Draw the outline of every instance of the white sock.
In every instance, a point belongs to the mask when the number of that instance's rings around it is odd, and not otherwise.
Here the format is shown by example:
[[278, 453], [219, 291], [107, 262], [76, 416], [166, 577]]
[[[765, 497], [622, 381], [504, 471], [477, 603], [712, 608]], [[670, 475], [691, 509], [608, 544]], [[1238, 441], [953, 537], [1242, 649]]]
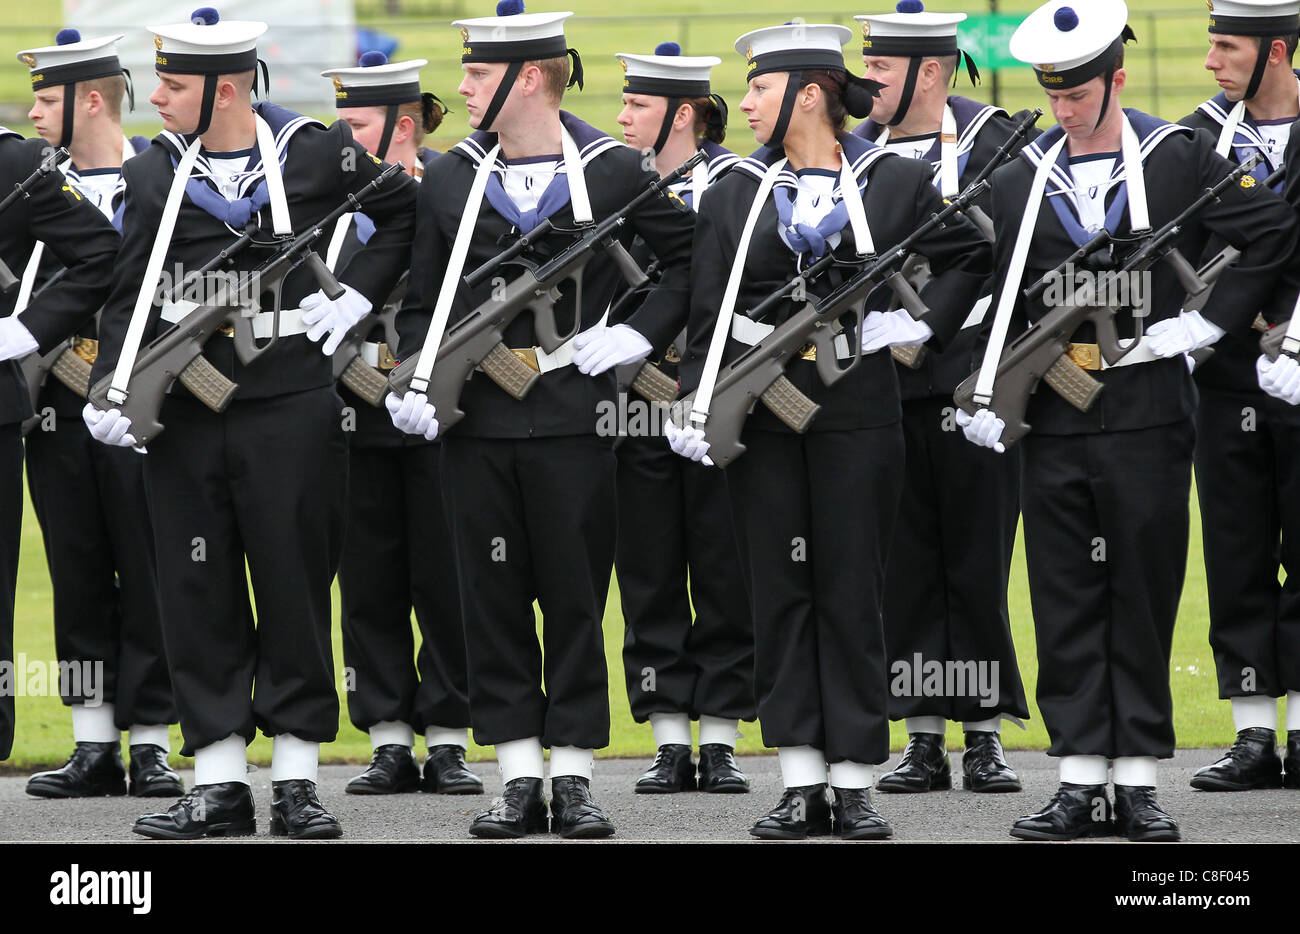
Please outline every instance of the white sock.
[[114, 705], [110, 703], [104, 703], [94, 706], [76, 704], [71, 706], [71, 711], [74, 742], [93, 742], [97, 743], [120, 742], [122, 732], [114, 725]]
[[1277, 708], [1276, 699], [1268, 696], [1257, 696], [1235, 697], [1231, 698], [1231, 703], [1235, 729], [1238, 733], [1244, 729], [1261, 728], [1276, 730], [1277, 722]]
[[1059, 761], [1059, 777], [1061, 782], [1082, 785], [1102, 785], [1108, 781], [1108, 760], [1105, 756], [1085, 755], [1062, 756]]
[[691, 746], [692, 740], [689, 714], [683, 713], [665, 713], [651, 713], [648, 718], [651, 724], [656, 748], [671, 744]]
[[247, 775], [246, 744], [243, 738], [235, 733], [205, 747], [197, 749], [195, 753], [195, 785], [207, 785], [231, 782], [250, 784]]
[[999, 716], [987, 720], [979, 721], [964, 721], [963, 726], [964, 732], [991, 732], [1000, 734], [1001, 717]]
[[444, 745], [458, 746], [463, 749], [468, 749], [469, 743], [469, 731], [467, 727], [455, 728], [444, 727], [433, 725], [427, 725], [424, 734], [426, 749], [431, 749], [437, 746]]
[[829, 783], [833, 788], [852, 789], [867, 789], [871, 787], [874, 781], [874, 769], [872, 765], [848, 761], [829, 764]]
[[317, 781], [317, 774], [320, 743], [303, 740], [290, 734], [280, 734], [274, 737], [271, 767], [271, 781], [300, 780]]
[[737, 720], [717, 717], [702, 714], [699, 721], [699, 742], [701, 746], [713, 744], [720, 744], [734, 749], [736, 740], [739, 735]]
[[544, 774], [544, 762], [543, 749], [538, 736], [496, 744], [495, 749], [503, 784], [519, 778], [542, 778]]
[[374, 750], [386, 745], [400, 745], [410, 748], [414, 746], [414, 734], [410, 725], [399, 721], [381, 721], [376, 723], [367, 731]]
[[810, 746], [799, 746], [795, 747], [778, 747], [778, 754], [783, 783], [786, 788], [823, 784], [827, 783], [827, 767], [823, 752]]
[[1157, 759], [1153, 756], [1140, 756], [1138, 757], [1119, 757], [1113, 760], [1113, 783], [1117, 786], [1155, 787], [1157, 783]]
[[1300, 691], [1288, 691], [1287, 695], [1286, 728], [1288, 732], [1293, 731], [1300, 730]]
[[166, 752], [170, 750], [168, 726], [164, 724], [160, 725], [144, 725], [134, 724], [130, 727], [128, 745], [133, 746], [145, 744], [151, 744], [159, 747]]
[[925, 733], [944, 735], [946, 731], [946, 722], [943, 717], [935, 716], [919, 716], [905, 718], [905, 724], [908, 734]]
[[594, 750], [585, 748], [571, 746], [551, 747], [550, 768], [551, 778], [566, 776], [575, 776], [586, 778], [589, 782], [592, 777], [594, 758]]

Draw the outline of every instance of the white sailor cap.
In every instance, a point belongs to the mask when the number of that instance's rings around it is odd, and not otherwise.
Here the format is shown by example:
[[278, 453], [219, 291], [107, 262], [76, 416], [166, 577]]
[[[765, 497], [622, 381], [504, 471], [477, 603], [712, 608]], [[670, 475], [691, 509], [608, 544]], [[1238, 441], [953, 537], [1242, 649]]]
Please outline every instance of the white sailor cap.
[[573, 12], [525, 13], [523, 0], [499, 0], [495, 16], [456, 20], [451, 25], [460, 27], [463, 42], [462, 62], [500, 63], [564, 57], [569, 53], [563, 23]]
[[1051, 0], [1030, 14], [1015, 31], [1009, 43], [1011, 56], [1033, 66], [1040, 85], [1049, 89], [1066, 89], [1079, 86], [1101, 75], [1113, 66], [1125, 42], [1136, 38], [1127, 23], [1128, 10], [1124, 0]]
[[250, 21], [221, 21], [216, 10], [208, 6], [194, 10], [190, 22], [147, 27], [155, 36], [155, 69], [165, 73], [215, 75], [240, 73], [258, 69], [256, 42], [267, 29], [266, 23]]
[[57, 33], [55, 45], [21, 51], [16, 57], [30, 69], [33, 90], [70, 84], [124, 73], [115, 43], [124, 37], [120, 34], [110, 36], [86, 39], [75, 28], [64, 28]]
[[746, 33], [736, 40], [734, 49], [748, 58], [747, 80], [766, 73], [812, 70], [846, 71], [841, 48], [852, 38], [852, 31], [843, 26], [827, 24], [788, 23], [783, 25], [763, 28]]
[[957, 25], [968, 18], [964, 13], [951, 14], [926, 11], [921, 0], [899, 0], [895, 13], [859, 15], [853, 18], [862, 23], [863, 45], [863, 56], [900, 56], [904, 57], [927, 56], [941, 57], [958, 54]]
[[641, 94], [674, 98], [704, 98], [710, 96], [710, 74], [712, 67], [721, 63], [721, 59], [714, 56], [682, 56], [680, 46], [674, 42], [665, 42], [657, 46], [653, 55], [643, 55], [628, 53], [615, 53], [621, 62], [625, 73], [623, 92], [633, 94]]
[[379, 51], [369, 51], [362, 55], [358, 67], [334, 68], [321, 72], [322, 77], [333, 78], [337, 108], [397, 105], [421, 100], [422, 96], [419, 81], [419, 70], [428, 64], [427, 60], [419, 59], [397, 62], [388, 62], [386, 55]]
[[1210, 10], [1209, 32], [1215, 34], [1269, 37], [1300, 33], [1300, 0], [1207, 0]]

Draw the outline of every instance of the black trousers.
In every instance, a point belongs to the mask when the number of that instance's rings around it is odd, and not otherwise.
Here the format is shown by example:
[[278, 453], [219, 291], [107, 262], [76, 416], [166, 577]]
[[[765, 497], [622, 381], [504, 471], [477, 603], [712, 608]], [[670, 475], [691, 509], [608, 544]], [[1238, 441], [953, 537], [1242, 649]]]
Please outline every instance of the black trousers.
[[[441, 442], [445, 502], [455, 549], [468, 657], [471, 720], [476, 741], [486, 746], [538, 735], [546, 746], [605, 747], [609, 738], [609, 698], [602, 625], [616, 538], [615, 458], [610, 440], [592, 435], [522, 439], [485, 439], [452, 435]], [[543, 613], [542, 646], [538, 641], [534, 599]]]
[[12, 751], [15, 728], [15, 697], [18, 678], [26, 675], [14, 671], [13, 626], [15, 592], [20, 549], [23, 499], [22, 494], [23, 447], [19, 422], [0, 426], [0, 664], [11, 670], [13, 690], [0, 690], [0, 760], [7, 759]]
[[885, 642], [881, 612], [884, 569], [903, 482], [903, 438], [898, 423], [878, 428], [797, 434], [748, 430], [742, 438], [749, 451], [728, 467], [728, 483], [754, 619], [755, 647], [755, 687], [764, 743], [770, 747], [809, 745], [824, 751], [827, 762], [883, 763], [888, 757], [888, 713]]
[[939, 716], [951, 721], [984, 720], [1003, 713], [1026, 719], [1029, 714], [1009, 624], [1006, 595], [1019, 511], [1019, 451], [1000, 454], [970, 444], [953, 422], [951, 396], [904, 401], [903, 429], [906, 452], [906, 475], [885, 578], [884, 622], [891, 676], [912, 671], [919, 655], [923, 663], [976, 663], [987, 673], [983, 691], [964, 686], [961, 694], [912, 690], [910, 676], [902, 679], [909, 689], [890, 691], [890, 718]]
[[[1243, 393], [1201, 388], [1198, 413], [1195, 462], [1209, 600], [1210, 638], [1218, 675], [1220, 698], [1258, 695], [1278, 698], [1288, 691], [1300, 691], [1300, 410], [1261, 392]], [[1278, 583], [1279, 564], [1286, 573], [1286, 583]]]
[[[470, 723], [464, 636], [452, 545], [443, 507], [439, 463], [440, 445], [430, 444], [365, 448], [354, 443], [349, 450], [349, 488], [346, 529], [339, 575], [344, 663], [353, 675], [348, 701], [349, 720], [364, 732], [379, 722], [402, 721], [420, 732], [428, 726], [467, 727]], [[422, 638], [417, 657], [411, 625], [413, 607]]]
[[1168, 666], [1187, 556], [1190, 473], [1194, 431], [1191, 420], [1135, 431], [1069, 436], [1028, 435], [1024, 441], [1022, 504], [1029, 580], [1038, 652], [1038, 701], [1051, 741], [1049, 755], [1153, 756], [1169, 758], [1175, 743]]
[[755, 719], [752, 623], [727, 496], [725, 473], [691, 462], [673, 453], [663, 437], [629, 437], [617, 448], [618, 539], [615, 559], [625, 626], [623, 657], [631, 713], [637, 722], [645, 722], [651, 713], [685, 713], [695, 720], [704, 715], [743, 720]]
[[[285, 732], [308, 741], [331, 742], [338, 728], [338, 703], [332, 662], [330, 585], [339, 561], [347, 480], [347, 448], [340, 422], [341, 401], [332, 386], [288, 395], [234, 402], [221, 416], [190, 399], [168, 397], [160, 416], [167, 430], [150, 445], [145, 460], [145, 482], [154, 529], [167, 656], [185, 741], [184, 755], [235, 732], [251, 742], [257, 728], [270, 737]], [[258, 610], [255, 625], [245, 564]]]
[[[117, 728], [175, 723], [176, 713], [163, 645], [153, 539], [144, 487], [144, 457], [132, 451], [95, 442], [81, 418], [57, 417], [52, 431], [37, 425], [25, 439], [31, 500], [41, 527], [53, 592], [55, 645], [59, 661], [103, 663], [102, 701], [114, 703]], [[68, 684], [61, 687], [63, 703], [70, 705], [87, 701], [87, 692], [72, 693]]]

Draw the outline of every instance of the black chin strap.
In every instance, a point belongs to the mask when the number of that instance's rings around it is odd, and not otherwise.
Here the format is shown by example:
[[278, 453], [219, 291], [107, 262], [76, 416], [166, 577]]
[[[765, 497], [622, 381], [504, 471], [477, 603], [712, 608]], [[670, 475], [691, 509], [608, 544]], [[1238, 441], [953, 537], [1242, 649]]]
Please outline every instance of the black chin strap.
[[376, 156], [381, 162], [386, 160], [389, 145], [394, 132], [398, 114], [399, 105], [393, 104], [387, 104], [385, 110], [385, 121]]
[[64, 94], [61, 137], [58, 145], [64, 148], [70, 148], [74, 130], [76, 87], [75, 83], [64, 84]]
[[789, 126], [793, 110], [795, 97], [798, 92], [802, 75], [802, 71], [793, 71], [788, 73], [788, 80], [784, 94], [777, 122], [772, 134], [766, 144], [769, 147], [781, 146]]
[[1254, 98], [1258, 92], [1271, 54], [1272, 40], [1261, 36], [1259, 43], [1259, 48], [1256, 63], [1247, 89], [1243, 99], [1248, 101]]
[[123, 68], [122, 73], [125, 80], [130, 112], [134, 112], [134, 99], [133, 80], [128, 69]]
[[215, 103], [215, 96], [218, 80], [218, 76], [214, 74], [206, 74], [204, 78], [204, 86], [202, 94], [202, 100], [200, 117], [198, 125], [191, 135], [200, 136], [206, 132], [210, 125]]
[[657, 156], [661, 151], [667, 140], [675, 120], [675, 115], [680, 105], [680, 98], [667, 98], [667, 109], [658, 135], [653, 147], [654, 152]]
[[510, 62], [477, 129], [483, 132], [491, 132], [492, 124], [509, 95], [523, 67], [524, 62]]
[[913, 56], [909, 61], [908, 72], [900, 96], [900, 100], [894, 115], [886, 126], [897, 126], [905, 119], [914, 95], [920, 68], [922, 64], [922, 58]]
[[1112, 64], [1107, 70], [1104, 75], [1104, 91], [1102, 104], [1097, 123], [1094, 127], [1094, 132], [1099, 128], [1106, 115], [1109, 104], [1111, 99], [1113, 80], [1116, 70], [1116, 65]]

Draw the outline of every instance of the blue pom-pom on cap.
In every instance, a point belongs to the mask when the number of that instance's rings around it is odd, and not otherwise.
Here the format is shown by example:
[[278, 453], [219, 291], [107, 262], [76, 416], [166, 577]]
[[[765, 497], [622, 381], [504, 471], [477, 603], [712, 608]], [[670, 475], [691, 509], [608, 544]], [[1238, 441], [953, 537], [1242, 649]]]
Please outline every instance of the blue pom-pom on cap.
[[359, 65], [362, 67], [371, 67], [383, 65], [388, 63], [387, 55], [383, 51], [374, 50], [365, 52], [359, 59]]
[[895, 8], [898, 13], [911, 14], [924, 12], [924, 6], [922, 0], [900, 0]]
[[675, 42], [670, 41], [661, 43], [654, 49], [654, 54], [658, 56], [681, 56], [681, 48], [679, 44]]
[[496, 7], [496, 16], [510, 16], [524, 13], [525, 7], [523, 0], [499, 0]]
[[213, 8], [207, 7], [195, 9], [191, 16], [191, 22], [195, 25], [216, 25], [219, 21], [219, 13]]
[[1079, 24], [1079, 18], [1075, 10], [1070, 7], [1060, 7], [1054, 15], [1054, 22], [1059, 31], [1068, 32], [1074, 30]]
[[82, 37], [79, 31], [74, 28], [64, 28], [59, 31], [56, 36], [56, 44], [62, 46], [82, 41]]

